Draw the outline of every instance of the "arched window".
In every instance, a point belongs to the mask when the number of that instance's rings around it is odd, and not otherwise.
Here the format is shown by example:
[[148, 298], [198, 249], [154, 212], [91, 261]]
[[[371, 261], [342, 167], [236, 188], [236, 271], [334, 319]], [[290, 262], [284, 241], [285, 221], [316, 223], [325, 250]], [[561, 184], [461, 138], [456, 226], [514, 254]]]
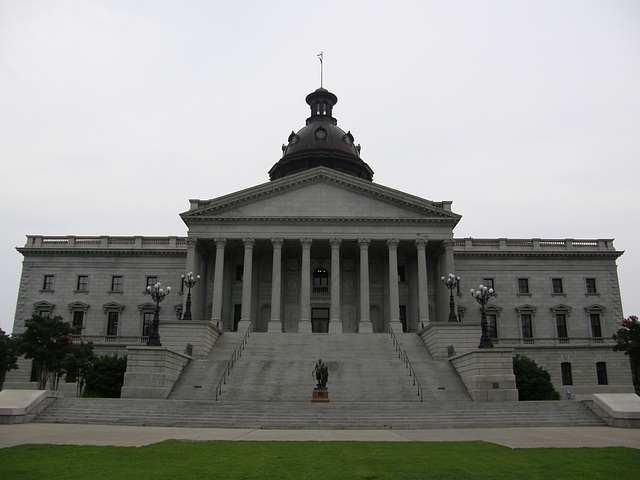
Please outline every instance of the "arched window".
[[328, 273], [326, 269], [322, 267], [314, 269], [313, 276], [313, 289], [314, 293], [324, 293], [328, 292]]

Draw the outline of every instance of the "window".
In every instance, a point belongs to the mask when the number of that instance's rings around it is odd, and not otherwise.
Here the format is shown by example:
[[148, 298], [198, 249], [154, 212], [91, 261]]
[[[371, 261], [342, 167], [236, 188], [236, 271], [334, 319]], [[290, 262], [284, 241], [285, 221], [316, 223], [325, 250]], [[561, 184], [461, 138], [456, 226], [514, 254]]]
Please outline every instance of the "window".
[[493, 314], [487, 314], [486, 317], [488, 325], [488, 334], [490, 338], [495, 339], [498, 337], [497, 332], [497, 315]]
[[589, 314], [591, 329], [592, 337], [597, 338], [601, 338], [602, 336], [601, 326], [600, 315], [599, 313], [593, 313]]
[[405, 266], [401, 265], [399, 265], [398, 268], [398, 282], [406, 282], [406, 273]]
[[592, 295], [597, 294], [596, 282], [596, 278], [587, 278], [586, 281], [586, 294], [588, 295]]
[[494, 279], [492, 278], [483, 278], [482, 280], [482, 284], [490, 289], [493, 289], [495, 294], [495, 290]]
[[109, 336], [117, 336], [118, 330], [119, 317], [120, 313], [115, 311], [109, 311], [108, 314], [107, 330], [106, 335]]
[[566, 321], [566, 314], [562, 313], [558, 313], [555, 315], [556, 319], [557, 333], [558, 338], [567, 338], [568, 336], [567, 326]]
[[149, 336], [151, 333], [152, 324], [154, 316], [154, 312], [143, 312], [142, 336], [145, 337]]
[[532, 315], [527, 313], [527, 314], [523, 313], [521, 315], [522, 333], [522, 338], [527, 339], [533, 338], [532, 325]]
[[606, 363], [604, 362], [597, 362], [596, 365], [596, 369], [598, 385], [607, 385], [608, 383], [607, 373], [606, 368]]
[[564, 363], [561, 363], [561, 369], [562, 385], [572, 385], [571, 363], [566, 362], [562, 362]]
[[75, 334], [79, 335], [80, 333], [83, 328], [85, 311], [75, 310], [74, 312], [73, 310], [72, 327], [76, 327], [76, 331]]
[[235, 266], [235, 281], [241, 281], [243, 280], [244, 266], [241, 264]]
[[158, 278], [155, 276], [147, 276], [146, 279], [146, 285], [145, 289], [150, 286], [152, 287], [156, 284], [158, 283]]
[[47, 291], [53, 291], [54, 285], [54, 280], [55, 276], [53, 275], [44, 275], [43, 284], [42, 290]]
[[77, 280], [77, 286], [76, 291], [79, 291], [84, 292], [88, 291], [88, 285], [89, 277], [86, 275], [78, 275]]
[[122, 292], [123, 290], [123, 277], [121, 276], [112, 276], [111, 281], [111, 291], [114, 292]]
[[553, 278], [552, 281], [552, 293], [555, 294], [562, 294], [564, 293], [563, 286], [563, 279], [561, 278]]
[[518, 278], [518, 294], [521, 295], [526, 295], [530, 294], [529, 287], [529, 283], [528, 278]]
[[316, 286], [328, 286], [328, 274], [327, 270], [321, 267], [316, 269], [313, 273], [313, 285]]

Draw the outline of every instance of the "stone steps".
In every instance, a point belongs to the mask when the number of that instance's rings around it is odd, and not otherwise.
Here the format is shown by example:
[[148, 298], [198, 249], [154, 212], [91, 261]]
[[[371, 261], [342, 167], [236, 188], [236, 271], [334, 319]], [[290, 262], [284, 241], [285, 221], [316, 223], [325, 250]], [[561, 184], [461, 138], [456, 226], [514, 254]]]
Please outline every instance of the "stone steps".
[[[314, 334], [290, 334], [286, 335], [254, 333], [250, 337], [242, 358], [235, 364], [227, 383], [223, 388], [221, 399], [240, 401], [308, 401], [315, 383], [311, 373], [318, 358], [322, 358], [329, 370], [329, 392], [331, 401], [416, 401], [420, 399], [414, 380], [397, 355], [390, 336], [386, 334], [344, 334], [340, 335]], [[454, 369], [446, 362], [433, 360], [419, 337], [414, 334], [401, 334], [403, 346], [409, 353], [423, 388], [423, 398], [454, 402], [470, 401], [467, 392]], [[215, 398], [215, 389], [233, 349], [240, 343], [242, 336], [225, 333], [218, 341], [207, 359], [192, 361], [185, 369], [169, 398], [210, 400]]]
[[602, 426], [606, 424], [580, 402], [519, 402], [446, 404], [442, 403], [398, 402], [334, 402], [327, 404], [316, 404], [296, 402], [212, 402], [173, 400], [93, 399], [63, 398], [58, 400], [33, 421], [48, 423], [112, 424], [125, 425], [228, 428], [316, 429], [351, 429], [384, 428], [407, 429], [560, 426]]

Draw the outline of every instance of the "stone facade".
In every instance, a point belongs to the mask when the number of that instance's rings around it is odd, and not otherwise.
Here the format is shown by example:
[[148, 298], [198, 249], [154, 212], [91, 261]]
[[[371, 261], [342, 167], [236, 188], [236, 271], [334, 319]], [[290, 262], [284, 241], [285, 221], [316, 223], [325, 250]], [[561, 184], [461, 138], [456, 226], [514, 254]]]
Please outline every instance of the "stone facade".
[[[496, 293], [487, 306], [494, 346], [532, 357], [549, 371], [558, 390], [571, 390], [575, 393], [632, 391], [628, 359], [611, 351], [611, 338], [623, 317], [615, 260], [623, 253], [615, 250], [612, 240], [482, 239], [454, 238], [453, 231], [461, 216], [452, 211], [450, 201], [433, 202], [372, 182], [373, 171], [360, 160], [352, 135], [338, 128], [330, 110], [338, 98], [321, 89], [306, 98], [313, 110], [305, 128], [289, 137], [289, 147], [283, 147], [284, 157], [272, 170], [272, 181], [218, 198], [190, 201], [190, 209], [180, 215], [188, 228], [187, 237], [56, 237], [28, 236], [26, 246], [18, 248], [24, 258], [13, 333], [19, 334], [32, 313], [60, 315], [78, 326], [77, 340], [93, 341], [99, 351], [123, 353], [146, 344], [154, 306], [145, 288], [158, 281], [174, 287], [162, 304], [160, 334], [177, 358], [206, 355], [220, 333], [244, 328], [276, 334], [303, 332], [334, 333], [420, 332], [434, 358], [460, 357], [475, 351], [480, 331], [480, 308], [468, 292], [480, 284], [492, 286]], [[180, 277], [189, 271], [202, 277], [192, 290], [193, 329], [182, 318], [187, 296]], [[455, 294], [457, 322], [448, 322], [450, 292], [439, 279], [451, 273], [461, 277], [460, 288]], [[321, 147], [328, 133], [334, 145], [346, 145], [339, 154]], [[306, 151], [296, 143], [306, 138]]]

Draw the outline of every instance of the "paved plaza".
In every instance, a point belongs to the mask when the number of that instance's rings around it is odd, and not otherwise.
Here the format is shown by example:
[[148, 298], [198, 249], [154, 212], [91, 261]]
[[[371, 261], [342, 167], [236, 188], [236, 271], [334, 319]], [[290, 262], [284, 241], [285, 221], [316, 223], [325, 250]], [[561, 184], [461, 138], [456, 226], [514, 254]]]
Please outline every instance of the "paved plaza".
[[513, 448], [545, 448], [612, 447], [621, 446], [640, 449], [640, 429], [628, 429], [608, 427], [553, 427], [403, 430], [288, 430], [145, 427], [96, 425], [26, 423], [28, 424], [0, 425], [0, 448], [29, 444], [120, 446], [143, 446], [171, 439], [191, 441], [361, 441], [400, 442], [483, 441]]

